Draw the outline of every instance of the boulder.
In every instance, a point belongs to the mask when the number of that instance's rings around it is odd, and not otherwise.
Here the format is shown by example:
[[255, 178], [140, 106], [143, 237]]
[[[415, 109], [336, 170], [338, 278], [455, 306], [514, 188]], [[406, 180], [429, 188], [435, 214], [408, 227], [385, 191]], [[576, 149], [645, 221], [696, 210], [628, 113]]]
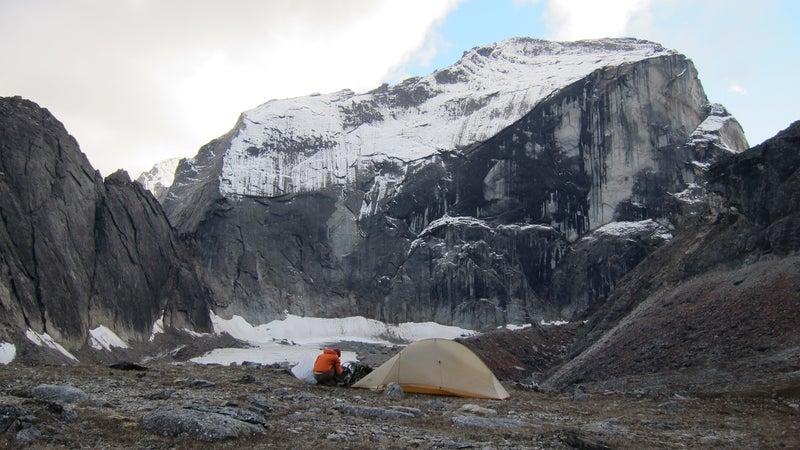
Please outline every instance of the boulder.
[[163, 436], [167, 436], [188, 438], [206, 442], [213, 442], [242, 437], [264, 432], [263, 426], [244, 421], [232, 416], [212, 411], [201, 411], [193, 409], [173, 409], [169, 410], [160, 410], [147, 413], [142, 416], [141, 423], [142, 427], [149, 432]]
[[45, 384], [34, 387], [32, 390], [31, 395], [34, 399], [70, 403], [78, 403], [88, 400], [88, 395], [80, 389], [73, 386], [65, 385], [50, 385]]

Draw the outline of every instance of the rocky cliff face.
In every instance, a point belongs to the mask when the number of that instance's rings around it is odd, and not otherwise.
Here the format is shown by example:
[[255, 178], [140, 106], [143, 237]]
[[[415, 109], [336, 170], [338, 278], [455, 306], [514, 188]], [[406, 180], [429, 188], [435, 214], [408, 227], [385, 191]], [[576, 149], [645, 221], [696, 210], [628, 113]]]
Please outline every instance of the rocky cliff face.
[[92, 330], [108, 329], [127, 342], [147, 341], [155, 323], [162, 319], [165, 327], [210, 331], [208, 308], [210, 297], [192, 261], [193, 251], [174, 233], [158, 202], [123, 172], [114, 173], [104, 181], [80, 151], [77, 143], [50, 113], [31, 102], [17, 98], [0, 98], [0, 301], [0, 333], [4, 341], [19, 342], [25, 332], [31, 341], [58, 343], [67, 351], [79, 350], [89, 344]]
[[[652, 43], [627, 39], [556, 43], [525, 39], [516, 39], [468, 51], [458, 63], [431, 75], [357, 95], [350, 91], [271, 102], [243, 114], [234, 130], [203, 148], [197, 157], [181, 164], [163, 207], [178, 230], [195, 236], [203, 265], [215, 276], [212, 285], [221, 315], [239, 314], [255, 324], [270, 320], [285, 311], [303, 315], [338, 316], [360, 314], [392, 322], [429, 320], [480, 329], [547, 318], [571, 318], [585, 312], [607, 296], [617, 280], [669, 237], [669, 229], [677, 225], [676, 210], [713, 161], [747, 146], [738, 123], [719, 105], [709, 104], [690, 59]], [[603, 226], [622, 221], [611, 233]]]
[[693, 390], [711, 390], [791, 379], [795, 385], [800, 344], [796, 328], [800, 315], [800, 171], [800, 121], [773, 138], [743, 153], [727, 157], [709, 168], [708, 177], [709, 195], [703, 203], [706, 208], [680, 230], [670, 242], [657, 250], [623, 278], [604, 304], [592, 317], [567, 362], [549, 378], [549, 385], [560, 387], [576, 383], [600, 383], [600, 389], [617, 389], [624, 384], [666, 387], [672, 385], [693, 386]]

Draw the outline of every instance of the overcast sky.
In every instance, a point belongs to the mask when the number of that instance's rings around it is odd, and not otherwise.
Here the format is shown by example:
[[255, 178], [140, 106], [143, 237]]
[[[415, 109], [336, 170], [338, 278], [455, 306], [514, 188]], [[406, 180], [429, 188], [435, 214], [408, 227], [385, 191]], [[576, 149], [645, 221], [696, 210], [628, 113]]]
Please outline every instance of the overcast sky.
[[630, 35], [659, 42], [693, 58], [710, 101], [722, 103], [741, 121], [751, 145], [761, 142], [800, 118], [798, 6], [795, 1], [685, 0], [353, 0], [0, 0], [0, 96], [20, 95], [48, 108], [62, 121], [103, 176], [123, 167], [134, 177], [162, 159], [179, 156], [194, 156], [201, 145], [231, 129], [240, 113], [269, 100], [350, 88], [359, 93], [414, 75], [424, 75], [455, 62], [465, 50], [516, 36], [564, 40]]

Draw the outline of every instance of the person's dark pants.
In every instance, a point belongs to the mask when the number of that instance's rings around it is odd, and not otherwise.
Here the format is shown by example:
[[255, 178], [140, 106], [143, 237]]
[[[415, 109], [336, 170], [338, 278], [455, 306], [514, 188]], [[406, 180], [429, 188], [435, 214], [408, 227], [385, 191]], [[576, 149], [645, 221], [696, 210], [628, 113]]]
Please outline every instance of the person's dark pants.
[[336, 384], [335, 370], [333, 367], [330, 371], [324, 372], [314, 372], [314, 377], [318, 384], [322, 385], [331, 384]]

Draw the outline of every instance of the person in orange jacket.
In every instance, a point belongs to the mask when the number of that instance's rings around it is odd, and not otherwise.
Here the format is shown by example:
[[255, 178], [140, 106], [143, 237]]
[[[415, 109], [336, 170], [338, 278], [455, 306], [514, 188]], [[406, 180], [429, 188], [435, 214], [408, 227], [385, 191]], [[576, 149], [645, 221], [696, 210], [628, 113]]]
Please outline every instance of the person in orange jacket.
[[313, 372], [314, 377], [318, 384], [336, 384], [343, 373], [340, 358], [342, 352], [338, 349], [325, 349], [317, 358], [314, 365]]

